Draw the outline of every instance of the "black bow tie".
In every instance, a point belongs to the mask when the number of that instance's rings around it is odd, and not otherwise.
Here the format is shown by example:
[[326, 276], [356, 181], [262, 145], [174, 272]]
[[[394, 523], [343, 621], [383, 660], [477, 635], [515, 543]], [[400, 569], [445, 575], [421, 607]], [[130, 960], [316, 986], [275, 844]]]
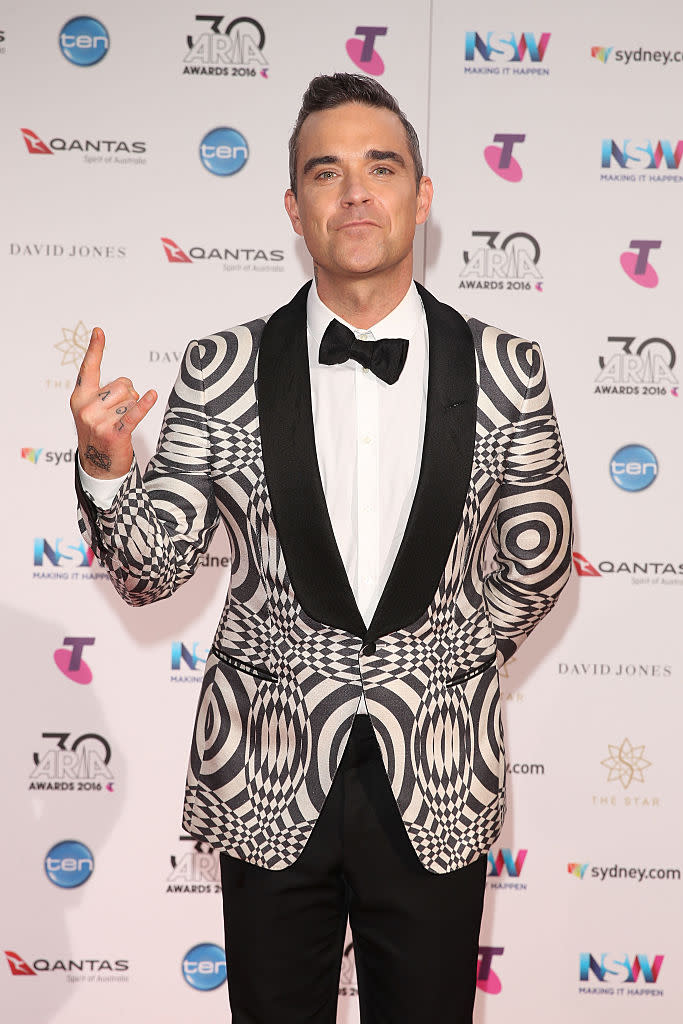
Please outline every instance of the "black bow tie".
[[319, 360], [321, 364], [331, 365], [345, 362], [350, 358], [355, 360], [388, 384], [394, 384], [398, 379], [406, 361], [409, 341], [403, 338], [385, 338], [372, 341], [357, 339], [354, 332], [333, 318], [325, 331], [319, 348]]

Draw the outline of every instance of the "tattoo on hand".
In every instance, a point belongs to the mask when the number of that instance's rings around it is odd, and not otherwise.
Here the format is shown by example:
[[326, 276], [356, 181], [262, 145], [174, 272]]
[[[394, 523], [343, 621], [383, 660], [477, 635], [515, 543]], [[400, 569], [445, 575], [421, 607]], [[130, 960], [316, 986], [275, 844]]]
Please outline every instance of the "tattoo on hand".
[[105, 453], [99, 451], [92, 445], [88, 445], [85, 454], [85, 458], [94, 465], [101, 469], [109, 470], [111, 467], [111, 458]]
[[79, 374], [77, 378], [77, 386], [80, 387], [82, 382], [81, 375]]
[[99, 393], [99, 396], [102, 401], [106, 400], [106, 398], [110, 396], [111, 391], [109, 390], [104, 391], [106, 392]]
[[116, 414], [121, 416], [125, 414], [127, 410], [127, 405], [126, 407], [125, 405], [120, 407], [115, 410]]
[[115, 429], [119, 432], [123, 431], [124, 427], [124, 425], [123, 420], [121, 420], [115, 425]]

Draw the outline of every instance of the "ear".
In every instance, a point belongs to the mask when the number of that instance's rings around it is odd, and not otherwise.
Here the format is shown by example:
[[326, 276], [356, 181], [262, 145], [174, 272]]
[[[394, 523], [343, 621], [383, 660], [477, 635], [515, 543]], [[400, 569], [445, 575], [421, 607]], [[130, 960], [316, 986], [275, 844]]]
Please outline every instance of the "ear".
[[427, 220], [430, 210], [433, 197], [433, 183], [429, 177], [423, 176], [420, 181], [417, 196], [416, 224], [422, 224]]
[[299, 214], [297, 200], [291, 188], [287, 188], [284, 197], [284, 205], [294, 230], [298, 235], [303, 236], [303, 230]]

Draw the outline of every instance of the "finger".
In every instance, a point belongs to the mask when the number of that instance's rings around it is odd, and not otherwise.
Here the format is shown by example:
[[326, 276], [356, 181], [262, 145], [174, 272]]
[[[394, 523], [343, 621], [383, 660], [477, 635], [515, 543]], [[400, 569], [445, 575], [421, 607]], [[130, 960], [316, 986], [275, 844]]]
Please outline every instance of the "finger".
[[153, 390], [149, 390], [134, 404], [128, 408], [125, 414], [121, 416], [119, 423], [122, 425], [117, 429], [122, 430], [126, 429], [132, 432], [152, 408], [157, 400], [157, 393]]
[[139, 394], [127, 378], [121, 378], [109, 383], [101, 386], [97, 392], [97, 398], [105, 409], [110, 409], [125, 404], [129, 406], [139, 400]]
[[102, 357], [105, 345], [105, 338], [103, 330], [97, 327], [92, 332], [89, 344], [83, 360], [77, 377], [76, 388], [95, 389], [99, 387], [100, 381], [100, 372]]

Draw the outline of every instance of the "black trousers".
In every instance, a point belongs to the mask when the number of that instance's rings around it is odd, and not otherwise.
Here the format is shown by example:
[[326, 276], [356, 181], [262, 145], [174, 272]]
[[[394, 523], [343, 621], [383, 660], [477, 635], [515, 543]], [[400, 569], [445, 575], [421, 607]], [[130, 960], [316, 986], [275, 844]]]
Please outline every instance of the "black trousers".
[[357, 714], [339, 770], [305, 849], [293, 865], [277, 872], [263, 869], [224, 854], [221, 858], [228, 984], [233, 1024], [335, 1024], [341, 962], [348, 915], [353, 937], [361, 1021], [370, 1024], [471, 1024], [475, 991], [478, 942], [486, 874], [486, 856], [458, 871], [439, 875], [425, 870], [412, 848], [393, 798], [369, 716]]

